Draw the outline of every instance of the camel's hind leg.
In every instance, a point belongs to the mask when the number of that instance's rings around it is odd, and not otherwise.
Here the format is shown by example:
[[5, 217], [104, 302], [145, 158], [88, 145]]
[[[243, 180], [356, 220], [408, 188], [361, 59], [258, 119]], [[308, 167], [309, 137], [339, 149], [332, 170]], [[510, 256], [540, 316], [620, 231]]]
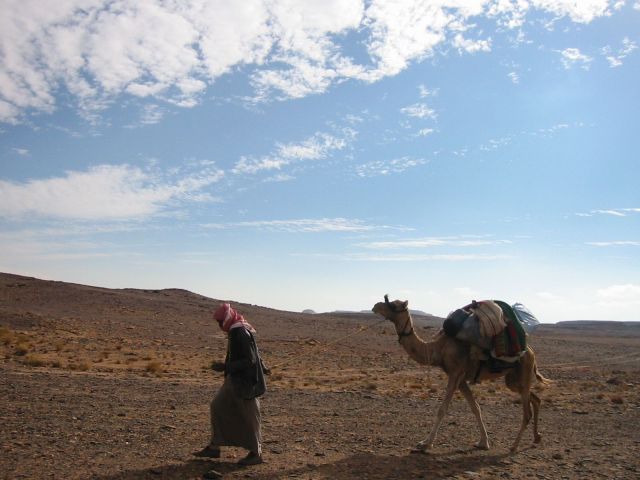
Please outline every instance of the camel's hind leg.
[[533, 409], [533, 421], [534, 439], [534, 443], [540, 443], [541, 439], [541, 436], [538, 429], [539, 412], [541, 404], [541, 400], [534, 392], [530, 392], [531, 399], [531, 405]]
[[531, 401], [530, 393], [527, 389], [527, 391], [521, 392], [521, 398], [523, 410], [523, 416], [520, 429], [514, 442], [510, 450], [513, 454], [516, 451], [522, 436], [526, 428], [530, 421], [532, 416]]
[[457, 389], [462, 379], [463, 372], [462, 374], [454, 375], [449, 376], [448, 382], [444, 398], [438, 409], [436, 419], [431, 431], [427, 438], [419, 443], [415, 448], [415, 451], [423, 451], [432, 448], [440, 426], [445, 416], [454, 393]]
[[541, 400], [535, 393], [531, 392], [531, 387], [534, 381], [538, 376], [535, 361], [535, 354], [529, 346], [527, 353], [522, 358], [517, 368], [507, 373], [505, 377], [505, 383], [509, 389], [520, 394], [523, 411], [523, 415], [520, 429], [514, 442], [511, 448], [512, 453], [516, 451], [523, 434], [533, 415], [534, 441], [536, 443], [540, 442], [541, 437], [538, 431], [538, 419]]
[[464, 379], [460, 384], [459, 388], [467, 401], [478, 423], [480, 434], [480, 439], [476, 446], [478, 448], [486, 450], [490, 448], [490, 444], [486, 428], [482, 418], [481, 410], [470, 388]]

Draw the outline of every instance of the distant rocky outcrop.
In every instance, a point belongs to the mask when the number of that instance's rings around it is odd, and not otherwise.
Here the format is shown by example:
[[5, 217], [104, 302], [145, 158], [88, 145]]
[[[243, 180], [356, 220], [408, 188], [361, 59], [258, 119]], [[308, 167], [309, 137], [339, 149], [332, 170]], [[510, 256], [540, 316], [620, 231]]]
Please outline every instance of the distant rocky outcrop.
[[310, 309], [306, 309], [301, 312], [304, 314], [316, 314], [316, 312], [314, 310]]

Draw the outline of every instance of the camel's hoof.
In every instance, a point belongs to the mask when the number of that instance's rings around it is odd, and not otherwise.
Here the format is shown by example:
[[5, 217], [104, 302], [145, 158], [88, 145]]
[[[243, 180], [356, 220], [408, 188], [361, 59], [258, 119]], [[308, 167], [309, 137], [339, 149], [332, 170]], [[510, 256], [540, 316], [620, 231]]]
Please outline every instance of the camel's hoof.
[[474, 445], [476, 449], [485, 450], [489, 450], [490, 448], [490, 447], [489, 443], [487, 443], [479, 442]]
[[411, 455], [412, 454], [422, 454], [426, 455], [427, 453], [427, 449], [422, 447], [415, 447], [410, 450]]
[[543, 438], [539, 435], [538, 435], [536, 436], [535, 436], [534, 440], [534, 444], [539, 444], [541, 442], [541, 438]]
[[413, 454], [426, 454], [428, 449], [432, 447], [431, 446], [422, 442], [421, 442], [409, 451]]

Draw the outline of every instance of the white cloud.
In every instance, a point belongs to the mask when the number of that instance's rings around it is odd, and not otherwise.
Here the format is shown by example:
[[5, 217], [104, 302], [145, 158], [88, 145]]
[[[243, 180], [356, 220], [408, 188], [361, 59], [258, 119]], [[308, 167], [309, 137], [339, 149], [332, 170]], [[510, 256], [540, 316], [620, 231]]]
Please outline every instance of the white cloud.
[[584, 217], [591, 217], [597, 215], [603, 215], [617, 217], [626, 217], [633, 214], [640, 213], [640, 208], [620, 208], [616, 209], [598, 209], [587, 212], [576, 213], [577, 216]]
[[236, 163], [232, 171], [237, 174], [245, 173], [248, 174], [255, 174], [262, 171], [275, 170], [279, 170], [293, 163], [312, 160], [319, 160], [327, 158], [336, 152], [342, 150], [348, 146], [348, 140], [356, 133], [349, 129], [345, 129], [343, 137], [337, 137], [323, 132], [319, 132], [301, 142], [277, 145], [275, 151], [266, 156], [256, 158], [244, 156]]
[[625, 37], [622, 42], [622, 47], [614, 54], [612, 51], [611, 47], [605, 47], [602, 51], [608, 61], [611, 68], [619, 67], [623, 65], [623, 60], [631, 53], [638, 48], [637, 43], [631, 40], [627, 37]]
[[487, 52], [491, 51], [491, 39], [483, 40], [470, 40], [463, 37], [459, 32], [454, 38], [453, 42], [453, 46], [457, 48], [461, 52], [471, 53], [482, 52]]
[[356, 166], [356, 174], [360, 177], [368, 177], [383, 176], [401, 173], [411, 168], [428, 163], [426, 159], [417, 159], [409, 157], [403, 157], [398, 159], [374, 161], [364, 164]]
[[574, 21], [580, 23], [589, 23], [598, 17], [610, 15], [609, 6], [610, 0], [531, 0], [531, 4], [536, 8], [548, 11], [558, 16], [568, 16]]
[[438, 114], [434, 110], [424, 103], [417, 103], [400, 109], [401, 112], [407, 116], [416, 118], [425, 119], [423, 118], [436, 119]]
[[351, 258], [355, 260], [377, 262], [434, 262], [432, 261], [449, 262], [490, 261], [509, 259], [513, 257], [506, 255], [463, 254], [386, 254], [384, 255], [355, 255]]
[[507, 76], [509, 77], [512, 82], [512, 83], [517, 84], [521, 81], [517, 72], [510, 72]]
[[437, 96], [439, 92], [439, 89], [433, 89], [427, 88], [424, 84], [423, 86], [422, 84], [418, 86], [419, 92], [419, 94], [421, 98], [425, 98], [431, 96]]
[[633, 306], [640, 306], [640, 285], [628, 284], [622, 284], [618, 285], [614, 285], [601, 289], [597, 290], [597, 297], [601, 300], [597, 303], [601, 306], [606, 306], [614, 308]]
[[435, 132], [435, 130], [431, 128], [422, 128], [424, 129], [420, 129], [416, 134], [416, 136], [427, 136]]
[[86, 171], [70, 171], [63, 177], [35, 180], [19, 183], [0, 180], [0, 196], [4, 199], [0, 205], [0, 217], [13, 218], [22, 218], [32, 216], [101, 221], [106, 220], [143, 218], [159, 213], [176, 201], [193, 201], [214, 200], [203, 189], [219, 181], [223, 174], [213, 166], [202, 166], [196, 173], [175, 175], [168, 179], [159, 174], [126, 165], [102, 165], [93, 167]]
[[579, 49], [575, 48], [567, 48], [559, 52], [561, 55], [561, 60], [565, 68], [565, 69], [569, 69], [576, 65], [580, 66], [584, 69], [588, 70], [593, 59], [587, 55], [581, 53]]
[[361, 220], [356, 219], [334, 218], [323, 218], [319, 219], [304, 219], [282, 220], [250, 221], [233, 223], [217, 224], [208, 224], [203, 226], [218, 229], [241, 228], [251, 228], [275, 231], [302, 233], [341, 232], [364, 232], [398, 227], [393, 227], [368, 224]]
[[28, 149], [24, 148], [15, 147], [11, 149], [14, 153], [20, 156], [27, 156], [31, 153], [30, 152]]
[[634, 5], [633, 6], [634, 10], [636, 10], [640, 11], [640, 1], [636, 1]]
[[[202, 0], [129, 2], [98, 0], [60, 0], [51, 8], [43, 8], [42, 0], [4, 0], [0, 20], [0, 122], [18, 123], [31, 113], [53, 112], [59, 105], [58, 92], [67, 92], [80, 113], [89, 120], [95, 120], [98, 114], [120, 95], [138, 98], [156, 98], [181, 107], [191, 107], [200, 102], [205, 90], [221, 76], [240, 67], [245, 68], [255, 90], [254, 99], [295, 98], [325, 91], [334, 84], [350, 79], [372, 82], [401, 72], [411, 64], [433, 55], [438, 46], [449, 44], [465, 52], [489, 51], [490, 40], [470, 40], [462, 34], [469, 35], [479, 28], [472, 22], [485, 16], [511, 28], [521, 27], [532, 8], [584, 24], [609, 13], [608, 0], [532, 0], [528, 2], [512, 0], [489, 1], [485, 0], [410, 0], [399, 2], [384, 0], [330, 0], [324, 1], [292, 0], [244, 0], [240, 2]], [[349, 46], [342, 43], [350, 32], [362, 34], [363, 64], [355, 63]]]
[[510, 240], [498, 240], [474, 237], [426, 237], [428, 238], [406, 239], [402, 240], [386, 241], [371, 242], [359, 244], [359, 246], [370, 249], [405, 249], [410, 248], [417, 249], [439, 247], [469, 247], [490, 246], [511, 244]]
[[592, 213], [618, 217], [625, 217], [626, 214], [623, 210], [619, 210], [610, 209], [606, 210], [593, 210]]
[[640, 246], [640, 241], [631, 241], [625, 240], [623, 241], [608, 241], [592, 242], [588, 242], [585, 244], [592, 246], [600, 247], [619, 246]]

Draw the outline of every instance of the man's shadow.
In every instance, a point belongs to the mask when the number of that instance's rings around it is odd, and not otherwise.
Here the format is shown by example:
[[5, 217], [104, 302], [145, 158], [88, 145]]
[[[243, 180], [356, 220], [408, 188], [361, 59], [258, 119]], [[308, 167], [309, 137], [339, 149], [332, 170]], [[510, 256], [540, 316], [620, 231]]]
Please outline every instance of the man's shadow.
[[181, 480], [191, 478], [202, 478], [205, 473], [214, 470], [224, 475], [245, 467], [240, 466], [235, 462], [214, 461], [199, 459], [194, 459], [181, 464], [175, 464], [153, 467], [144, 469], [124, 471], [116, 474], [92, 477], [96, 480], [135, 480], [158, 479], [170, 479]]

